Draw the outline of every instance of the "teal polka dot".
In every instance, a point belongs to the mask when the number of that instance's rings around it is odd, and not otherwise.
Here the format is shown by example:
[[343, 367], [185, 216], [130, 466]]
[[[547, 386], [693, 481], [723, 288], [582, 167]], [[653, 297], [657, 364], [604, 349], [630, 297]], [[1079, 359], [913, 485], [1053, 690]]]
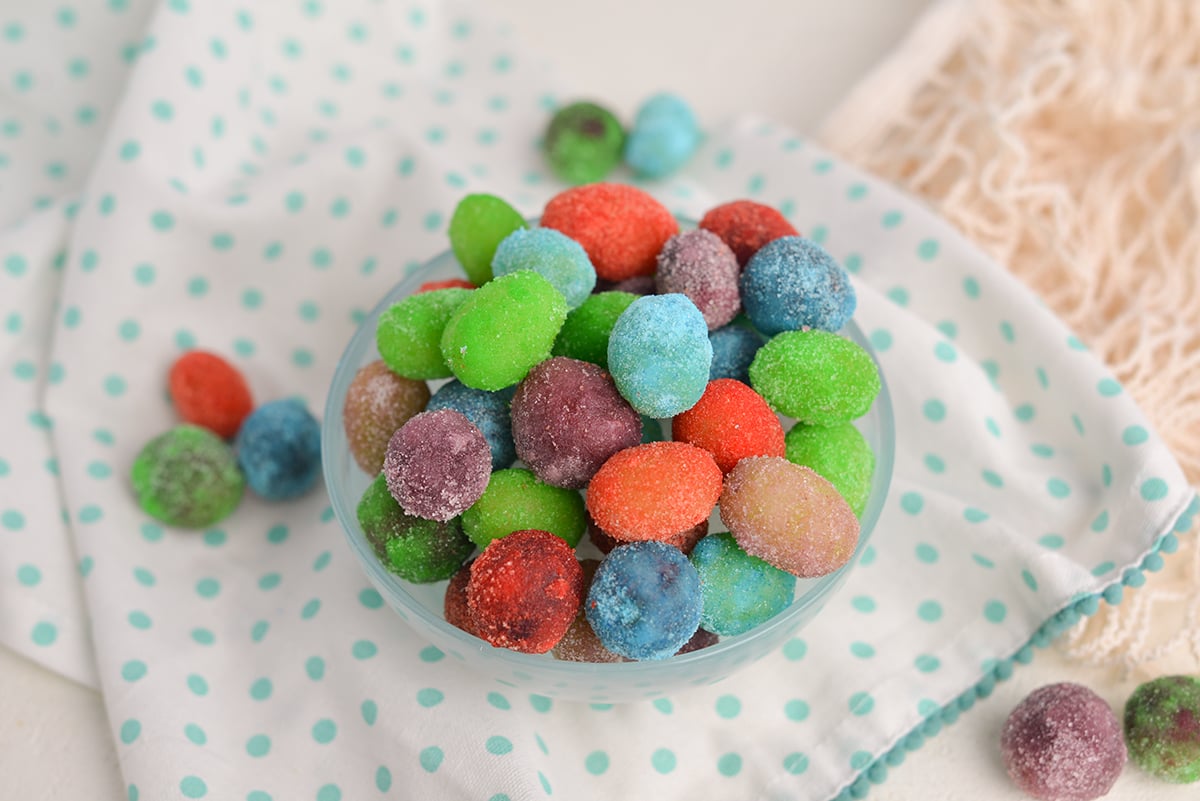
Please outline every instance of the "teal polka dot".
[[934, 352], [937, 359], [943, 362], [950, 363], [955, 361], [957, 357], [957, 352], [952, 344], [945, 342], [940, 342], [935, 345]]
[[376, 772], [375, 781], [377, 789], [381, 792], [387, 792], [391, 788], [393, 779], [390, 770], [385, 766], [380, 766]]
[[738, 754], [730, 752], [723, 755], [718, 759], [717, 766], [719, 773], [724, 776], [729, 777], [734, 777], [740, 772], [742, 765], [742, 758]]
[[211, 246], [216, 250], [221, 251], [228, 251], [234, 247], [235, 241], [232, 234], [225, 232], [220, 232], [213, 235], [210, 241]]
[[1169, 494], [1168, 486], [1165, 481], [1160, 478], [1154, 477], [1143, 482], [1140, 488], [1140, 493], [1143, 499], [1147, 501], [1156, 501], [1164, 498]]
[[180, 784], [180, 790], [185, 797], [191, 799], [196, 799], [203, 798], [207, 793], [207, 786], [201, 778], [194, 776], [185, 776]]
[[715, 707], [717, 713], [721, 718], [730, 719], [737, 717], [741, 709], [741, 702], [737, 697], [730, 695], [723, 695], [717, 699]]
[[201, 676], [197, 674], [190, 674], [186, 680], [186, 684], [191, 692], [198, 696], [203, 696], [207, 695], [209, 688], [208, 682]]
[[320, 657], [314, 656], [306, 660], [305, 667], [306, 673], [311, 680], [317, 681], [322, 680], [325, 674], [326, 666], [325, 661]]
[[24, 381], [30, 381], [36, 376], [36, 368], [32, 362], [26, 361], [20, 361], [15, 364], [12, 371], [15, 378]]
[[245, 748], [248, 755], [257, 758], [265, 756], [269, 753], [271, 745], [270, 738], [263, 734], [256, 734], [247, 741]]
[[95, 479], [102, 480], [111, 476], [112, 472], [112, 468], [106, 463], [98, 461], [94, 461], [88, 464], [87, 470], [88, 474]]
[[377, 654], [378, 650], [377, 646], [371, 640], [359, 640], [354, 643], [352, 647], [352, 654], [356, 659], [363, 660], [371, 658]]
[[220, 584], [216, 579], [210, 578], [205, 578], [198, 581], [195, 588], [197, 593], [204, 598], [213, 598], [220, 592]]
[[807, 769], [809, 764], [809, 760], [807, 756], [798, 752], [794, 752], [787, 755], [783, 761], [783, 767], [786, 772], [792, 775], [802, 775]]
[[[421, 661], [428, 663], [434, 663], [439, 661], [444, 658], [445, 654], [435, 646], [430, 645], [422, 649], [418, 655]], [[488, 699], [491, 700], [490, 694]]]
[[869, 752], [860, 750], [851, 755], [850, 760], [850, 765], [853, 770], [862, 770], [871, 764], [873, 758]]
[[1060, 478], [1055, 477], [1048, 480], [1046, 487], [1049, 494], [1054, 498], [1061, 499], [1068, 497], [1070, 495], [1071, 489], [1067, 482]]
[[378, 706], [373, 700], [366, 700], [362, 702], [360, 709], [361, 715], [368, 726], [373, 726], [377, 720], [378, 712]]
[[1112, 397], [1122, 393], [1122, 385], [1112, 378], [1105, 378], [1098, 382], [1097, 386], [1097, 390], [1103, 397]]
[[152, 624], [151, 618], [144, 612], [139, 610], [135, 610], [130, 612], [127, 619], [131, 626], [138, 629], [143, 630], [151, 628]]
[[675, 769], [677, 760], [675, 754], [670, 750], [666, 748], [659, 748], [654, 751], [651, 756], [651, 764], [654, 770], [660, 774], [666, 775], [670, 773]]
[[23, 586], [30, 587], [34, 587], [40, 583], [42, 576], [40, 569], [33, 565], [29, 564], [24, 564], [19, 567], [17, 571], [17, 576], [18, 580]]
[[940, 661], [938, 658], [928, 654], [922, 654], [915, 658], [914, 666], [922, 673], [930, 673], [936, 671], [940, 666]]
[[963, 280], [963, 289], [966, 295], [970, 298], [975, 299], [979, 297], [981, 292], [979, 282], [973, 277], [968, 277]]
[[597, 750], [588, 754], [585, 759], [585, 769], [591, 774], [597, 776], [604, 774], [608, 769], [610, 762], [608, 755], [603, 751]]
[[211, 630], [204, 627], [196, 627], [191, 632], [191, 637], [197, 644], [204, 645], [212, 645], [215, 641], [215, 635]]
[[204, 731], [197, 725], [193, 723], [189, 723], [184, 728], [185, 737], [194, 744], [199, 745], [205, 745], [207, 741], [207, 737]]
[[1045, 534], [1037, 541], [1044, 547], [1054, 550], [1062, 548], [1065, 543], [1064, 538], [1056, 534]]
[[194, 297], [200, 297], [208, 293], [209, 287], [209, 282], [204, 276], [195, 276], [188, 281], [187, 288], [188, 294]]
[[496, 755], [505, 755], [509, 753], [513, 750], [513, 744], [509, 739], [502, 736], [493, 736], [488, 738], [485, 745], [486, 750], [491, 754]]
[[939, 244], [937, 240], [927, 239], [919, 243], [917, 250], [917, 254], [920, 259], [927, 261], [933, 260], [937, 256], [939, 249]]
[[504, 696], [497, 692], [493, 691], [488, 693], [487, 700], [490, 705], [501, 710], [508, 710], [512, 707], [510, 703]]
[[151, 106], [151, 111], [154, 117], [161, 121], [167, 122], [173, 119], [174, 115], [174, 109], [171, 103], [162, 99], [160, 99], [153, 102]]
[[334, 784], [326, 784], [321, 787], [317, 794], [317, 801], [341, 801], [342, 797], [342, 793], [339, 787]]
[[943, 609], [941, 604], [934, 600], [926, 600], [919, 605], [917, 611], [918, 617], [925, 622], [937, 622], [943, 617]]
[[339, 197], [334, 200], [330, 207], [330, 215], [336, 219], [344, 218], [350, 212], [350, 203], [348, 199], [343, 197]]
[[1038, 589], [1038, 584], [1035, 576], [1027, 570], [1022, 570], [1022, 579], [1029, 589], [1036, 592]]
[[939, 553], [935, 547], [926, 543], [919, 543], [915, 549], [916, 558], [920, 561], [927, 564], [933, 564], [937, 562], [939, 557]]
[[121, 675], [124, 680], [128, 682], [134, 682], [139, 680], [147, 674], [147, 667], [145, 663], [140, 660], [130, 660], [124, 663], [121, 668]]
[[946, 468], [945, 461], [939, 456], [933, 453], [925, 454], [924, 463], [929, 471], [940, 474], [944, 472]]
[[203, 540], [206, 546], [213, 547], [218, 547], [224, 544], [227, 538], [226, 534], [223, 530], [217, 529], [211, 529], [203, 533]]
[[318, 269], [326, 269], [332, 264], [333, 258], [329, 250], [325, 248], [317, 248], [312, 253], [310, 258], [312, 265]]
[[126, 390], [126, 382], [121, 376], [115, 375], [111, 375], [106, 377], [103, 384], [106, 394], [112, 397], [118, 397], [124, 394]]
[[417, 692], [417, 703], [423, 707], [431, 707], [435, 706], [443, 701], [445, 696], [443, 692], [435, 688], [423, 688]]
[[244, 338], [239, 338], [234, 340], [233, 346], [236, 353], [241, 356], [245, 357], [249, 357], [253, 355], [255, 351], [255, 346], [253, 342]]
[[281, 580], [280, 574], [276, 573], [269, 573], [262, 576], [259, 580], [258, 584], [261, 590], [271, 590], [278, 586]]
[[164, 210], [155, 211], [151, 216], [151, 223], [154, 228], [161, 232], [166, 232], [172, 230], [175, 224], [174, 216], [170, 213]]
[[893, 338], [890, 332], [884, 329], [877, 329], [870, 334], [869, 341], [874, 349], [881, 352], [889, 349], [893, 343]]
[[78, 515], [78, 519], [83, 523], [93, 523], [99, 521], [103, 516], [103, 512], [99, 507], [92, 505], [88, 505], [81, 508]]
[[419, 763], [424, 770], [430, 773], [436, 772], [444, 760], [444, 753], [438, 746], [430, 746], [423, 749], [419, 754]]
[[989, 569], [993, 569], [995, 565], [992, 560], [980, 554], [976, 553], [972, 555], [972, 559], [982, 567]]
[[810, 713], [810, 707], [805, 701], [797, 699], [792, 699], [784, 704], [784, 714], [790, 720], [794, 722], [801, 722], [807, 719]]
[[908, 290], [903, 287], [894, 287], [886, 293], [888, 298], [898, 305], [904, 307], [908, 305], [910, 301], [910, 296]]
[[910, 491], [901, 496], [900, 502], [903, 510], [911, 515], [917, 515], [922, 511], [924, 502], [923, 496], [916, 492]]
[[862, 613], [870, 613], [875, 611], [877, 607], [875, 600], [869, 596], [861, 595], [853, 598], [851, 602], [853, 608]]
[[259, 701], [269, 699], [273, 691], [273, 685], [270, 679], [265, 677], [261, 677], [252, 683], [249, 691], [252, 699]]
[[863, 692], [856, 692], [848, 700], [849, 711], [856, 716], [864, 716], [868, 714], [873, 710], [875, 702], [873, 698], [869, 693]]
[[383, 600], [381, 595], [374, 588], [367, 588], [360, 591], [358, 598], [360, 603], [365, 607], [369, 609], [379, 609], [383, 604]]
[[985, 425], [990, 434], [998, 438], [1001, 436], [1001, 431], [996, 421], [990, 417], [986, 417], [985, 420]]
[[127, 745], [132, 743], [137, 739], [141, 732], [142, 728], [141, 723], [135, 719], [130, 719], [125, 721], [120, 727], [119, 736], [121, 742]]
[[164, 531], [162, 527], [155, 523], [151, 523], [147, 522], [142, 524], [140, 530], [142, 538], [148, 542], [156, 542], [161, 540], [164, 535]]
[[969, 522], [976, 523], [983, 522], [989, 519], [990, 515], [987, 513], [975, 507], [968, 507], [964, 509], [963, 516]]
[[303, 368], [311, 366], [315, 358], [311, 351], [305, 348], [296, 348], [292, 354], [292, 361], [295, 366]]
[[1022, 422], [1029, 422], [1035, 417], [1035, 410], [1033, 406], [1029, 404], [1023, 404], [1018, 406], [1014, 410], [1014, 415], [1016, 419]]
[[319, 611], [321, 604], [320, 599], [310, 599], [304, 606], [301, 611], [301, 618], [307, 620], [315, 616]]
[[328, 718], [324, 718], [317, 721], [313, 726], [311, 731], [312, 737], [318, 744], [327, 744], [333, 741], [336, 735], [337, 729], [336, 724]]
[[246, 801], [273, 801], [272, 797], [266, 792], [256, 790], [250, 792], [246, 797]]
[[530, 694], [529, 699], [531, 707], [536, 711], [543, 714], [548, 713], [552, 707], [553, 702], [552, 699], [546, 696], [535, 694]]
[[356, 168], [364, 165], [366, 161], [366, 155], [362, 148], [355, 146], [346, 149], [345, 156], [346, 160], [349, 165]]
[[121, 145], [118, 152], [119, 158], [124, 161], [133, 161], [140, 155], [141, 151], [140, 143], [134, 140], [128, 140]]
[[985, 469], [981, 474], [984, 481], [989, 485], [995, 488], [1001, 488], [1004, 486], [1004, 482], [1001, 476], [994, 471]]
[[1122, 436], [1122, 440], [1126, 446], [1135, 446], [1145, 443], [1149, 438], [1149, 433], [1145, 428], [1139, 425], [1131, 425], [1124, 429]]
[[944, 403], [938, 399], [929, 399], [923, 406], [923, 411], [925, 418], [932, 422], [940, 422], [945, 419], [946, 413], [946, 408]]
[[850, 652], [856, 657], [862, 659], [867, 659], [875, 656], [875, 648], [866, 642], [857, 641], [850, 645]]
[[804, 658], [807, 652], [807, 645], [805, 641], [801, 639], [793, 639], [785, 643], [782, 649], [783, 654], [786, 659], [790, 661], [798, 661]]
[[984, 607], [984, 616], [990, 622], [998, 624], [1003, 622], [1007, 615], [1007, 606], [1002, 602], [997, 600], [993, 600], [986, 603]]
[[1107, 510], [1103, 510], [1090, 524], [1090, 528], [1093, 532], [1100, 533], [1106, 530], [1109, 524], [1109, 514]]
[[331, 563], [332, 556], [329, 551], [323, 551], [314, 561], [313, 566], [313, 570], [317, 572], [324, 570]]

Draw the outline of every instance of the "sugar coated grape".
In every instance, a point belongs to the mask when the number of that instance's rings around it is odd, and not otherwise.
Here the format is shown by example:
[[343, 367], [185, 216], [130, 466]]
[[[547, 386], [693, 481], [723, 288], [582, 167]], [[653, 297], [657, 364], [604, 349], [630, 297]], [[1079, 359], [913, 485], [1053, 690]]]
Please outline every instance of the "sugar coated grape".
[[429, 388], [425, 382], [405, 378], [395, 374], [379, 359], [359, 369], [348, 387], [344, 401], [343, 422], [348, 447], [360, 468], [370, 475], [376, 475], [381, 470], [388, 442], [395, 430], [410, 418], [424, 409], [430, 398]]
[[1190, 783], [1200, 781], [1200, 678], [1192, 676], [1164, 676], [1140, 685], [1127, 701], [1124, 716], [1124, 731], [1131, 758], [1143, 770], [1161, 779], [1176, 783]]
[[311, 490], [320, 477], [321, 461], [320, 424], [300, 400], [286, 399], [263, 404], [253, 411], [242, 424], [235, 441], [238, 464], [245, 475], [247, 485], [259, 496], [269, 500], [285, 500], [297, 497]]
[[443, 605], [443, 614], [446, 621], [452, 625], [468, 633], [476, 636], [475, 626], [470, 614], [467, 597], [467, 588], [470, 576], [470, 568], [474, 561], [473, 559], [462, 565], [451, 577], [446, 588]]
[[380, 356], [389, 368], [399, 375], [414, 379], [432, 379], [449, 377], [451, 372], [442, 354], [441, 343], [444, 330], [453, 313], [473, 294], [472, 290], [449, 288], [411, 295], [392, 305], [380, 315], [377, 322], [376, 343]]
[[573, 548], [577, 545], [586, 529], [584, 500], [577, 491], [552, 486], [541, 481], [528, 469], [514, 468], [493, 472], [483, 496], [463, 514], [464, 531], [481, 548], [493, 540], [507, 535], [513, 531], [528, 528], [536, 528], [550, 532], [561, 538]]
[[574, 184], [585, 184], [603, 180], [620, 162], [625, 134], [620, 122], [612, 112], [597, 103], [582, 101], [570, 104], [558, 110], [552, 117], [543, 139], [543, 149], [554, 172], [564, 181]]
[[749, 367], [758, 351], [766, 341], [760, 334], [752, 329], [735, 324], [731, 324], [713, 331], [709, 335], [710, 343], [713, 349], [713, 354], [709, 377], [711, 381], [720, 378], [730, 378], [749, 384]]
[[803, 237], [784, 237], [769, 242], [751, 258], [740, 278], [741, 299], [748, 316], [758, 330], [768, 336], [785, 331], [809, 328], [837, 331], [850, 319], [856, 306], [856, 294], [846, 271], [819, 245]]
[[469, 294], [469, 298], [450, 315], [441, 338], [441, 352], [452, 373], [464, 384], [473, 388], [493, 391], [517, 384], [534, 365], [547, 358], [566, 316], [567, 306], [562, 294], [542, 276], [530, 270], [521, 270], [495, 279]]
[[763, 560], [745, 553], [729, 533], [722, 532], [709, 535], [697, 543], [689, 557], [701, 580], [702, 603], [701, 627], [719, 635], [738, 635], [774, 617], [792, 602], [796, 581], [795, 576], [772, 566]]
[[751, 385], [777, 412], [805, 423], [816, 425], [833, 425], [861, 417], [869, 410], [881, 387], [881, 379], [871, 355], [855, 342], [828, 331], [810, 330], [785, 332], [775, 336], [758, 351], [749, 369]]
[[169, 525], [187, 528], [203, 528], [224, 519], [239, 505], [246, 484], [231, 447], [210, 430], [185, 423], [154, 438], [142, 448], [132, 465], [130, 479], [138, 504], [150, 516]]
[[1078, 684], [1060, 683], [1041, 687], [1026, 697], [1007, 718], [1001, 733], [1001, 752], [1009, 776], [1018, 788], [1038, 801], [1091, 801], [1106, 795], [1118, 779], [1126, 760], [1126, 748], [1122, 738], [1120, 723], [1106, 702], [1092, 691]]
[[581, 244], [589, 256], [598, 276], [611, 281], [618, 281], [638, 275], [649, 275], [654, 272], [657, 255], [666, 241], [678, 231], [678, 223], [664, 206], [643, 190], [624, 184], [596, 183], [567, 189], [554, 197], [546, 204], [540, 225], [558, 230]]
[[657, 257], [656, 288], [659, 294], [680, 293], [688, 297], [701, 312], [710, 331], [724, 326], [736, 316], [741, 306], [738, 284], [740, 269], [733, 251], [716, 235], [702, 228], [678, 234], [667, 241]]
[[[565, 661], [600, 663], [622, 662], [625, 658], [606, 649], [590, 626], [581, 603], [579, 611], [562, 638], [553, 648], [555, 658]], [[584, 575], [583, 585], [585, 598], [600, 562], [595, 559], [584, 559], [579, 561]]]
[[389, 443], [383, 469], [389, 491], [408, 515], [445, 522], [460, 514], [478, 500], [486, 489], [491, 471], [491, 452], [481, 432], [461, 413], [450, 410], [425, 411], [413, 417], [395, 432]]
[[560, 538], [546, 531], [521, 529], [490, 543], [472, 564], [467, 589], [468, 607], [477, 636], [496, 646], [529, 653], [546, 653], [561, 639], [576, 616], [583, 599], [583, 572], [572, 548]]
[[576, 308], [589, 297], [596, 283], [595, 271], [586, 253], [578, 243], [554, 229], [540, 227], [531, 229], [518, 229], [503, 240], [497, 249], [492, 264], [493, 274], [497, 277], [525, 269], [534, 271], [546, 278], [564, 297], [570, 310]]
[[511, 392], [507, 390], [491, 392], [471, 388], [454, 379], [438, 388], [426, 406], [426, 410], [450, 409], [461, 413], [477, 427], [486, 439], [492, 456], [492, 470], [507, 468], [517, 459], [512, 436], [509, 405]]
[[416, 583], [427, 583], [446, 579], [455, 573], [475, 548], [463, 533], [458, 517], [444, 522], [423, 519], [407, 514], [389, 493], [385, 476], [379, 475], [370, 484], [359, 501], [356, 512], [359, 524], [381, 563], [389, 570], [405, 580]]
[[[707, 517], [694, 526], [681, 532], [663, 538], [658, 540], [680, 549], [684, 555], [690, 555], [697, 542], [704, 538], [709, 532], [709, 519]], [[626, 540], [618, 539], [603, 531], [589, 515], [587, 519], [587, 528], [589, 540], [601, 553], [607, 554], [619, 545], [624, 544]]]
[[552, 349], [553, 355], [569, 357], [589, 362], [607, 369], [609, 337], [613, 326], [622, 313], [637, 299], [637, 295], [628, 292], [606, 291], [592, 294], [577, 307], [569, 312]]
[[829, 426], [814, 426], [796, 423], [785, 437], [786, 458], [793, 463], [809, 467], [831, 482], [861, 519], [870, 493], [875, 464], [875, 455], [867, 441], [853, 424], [848, 422]]
[[708, 518], [721, 492], [722, 476], [720, 469], [707, 451], [684, 442], [657, 442], [636, 446], [617, 453], [602, 466], [588, 486], [587, 509], [598, 526], [613, 537], [624, 540], [665, 540], [689, 529]]
[[658, 660], [672, 656], [690, 639], [699, 627], [702, 601], [699, 575], [685, 556], [676, 548], [661, 542], [647, 541], [626, 544], [616, 548], [601, 562], [587, 595], [584, 607], [587, 619], [603, 645], [615, 653], [634, 660]]
[[492, 279], [492, 261], [498, 245], [511, 233], [526, 226], [522, 216], [506, 202], [498, 197], [486, 194], [470, 194], [460, 200], [449, 222], [448, 231], [451, 247], [457, 259], [474, 285], [481, 285]]
[[672, 422], [673, 438], [678, 441], [687, 442], [710, 451], [723, 472], [729, 472], [740, 459], [750, 456], [781, 456], [785, 454], [784, 431], [778, 418], [762, 397], [747, 385], [732, 379], [720, 379], [709, 382], [701, 399], [692, 407], [676, 416]]
[[681, 167], [689, 160], [699, 145], [701, 138], [701, 132], [690, 106], [681, 98], [672, 94], [662, 93], [650, 97], [637, 110], [634, 122], [625, 143], [624, 160], [638, 176], [649, 178], [665, 177]]
[[748, 200], [738, 200], [715, 207], [707, 212], [700, 221], [699, 227], [711, 231], [717, 235], [734, 251], [741, 266], [745, 267], [752, 256], [767, 243], [784, 236], [797, 236], [798, 232], [779, 211], [769, 206]]
[[859, 538], [859, 523], [852, 510], [833, 485], [810, 469], [792, 463], [781, 457], [750, 457], [740, 461], [727, 476], [719, 501], [720, 517], [744, 551], [796, 576], [806, 578], [825, 575], [845, 565], [854, 553]]
[[253, 406], [250, 390], [243, 376], [234, 366], [218, 355], [203, 351], [189, 351], [178, 358], [170, 370], [168, 381], [169, 394], [177, 412], [182, 420], [208, 429], [226, 439], [233, 437]]
[[671, 417], [689, 408], [699, 400], [707, 384], [712, 356], [712, 348], [704, 318], [694, 304], [682, 294], [645, 296], [633, 302], [617, 320], [612, 329], [608, 349], [609, 369], [620, 392], [640, 413], [657, 418]]

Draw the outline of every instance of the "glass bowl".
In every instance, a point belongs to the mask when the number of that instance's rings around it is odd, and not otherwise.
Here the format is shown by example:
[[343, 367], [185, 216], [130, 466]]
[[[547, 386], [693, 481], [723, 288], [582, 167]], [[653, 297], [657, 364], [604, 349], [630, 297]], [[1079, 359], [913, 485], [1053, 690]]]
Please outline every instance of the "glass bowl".
[[[831, 574], [815, 579], [798, 579], [792, 604], [772, 619], [741, 635], [722, 638], [716, 645], [665, 660], [595, 664], [556, 660], [550, 655], [533, 655], [497, 648], [445, 622], [442, 610], [446, 581], [423, 585], [406, 582], [382, 567], [357, 521], [357, 503], [372, 478], [358, 468], [347, 446], [343, 422], [345, 392], [358, 369], [379, 358], [375, 344], [376, 320], [389, 306], [411, 294], [425, 281], [464, 277], [462, 270], [449, 250], [427, 262], [394, 287], [365, 318], [350, 341], [336, 369], [326, 403], [322, 431], [323, 471], [332, 507], [363, 570], [396, 614], [422, 636], [455, 660], [503, 686], [563, 699], [615, 703], [654, 697], [720, 681], [776, 649], [812, 620], [844, 582], [869, 545], [884, 503], [893, 468], [894, 450], [893, 412], [886, 381], [869, 413], [855, 422], [876, 455], [876, 465], [856, 552], [847, 565]], [[871, 352], [870, 345], [853, 320], [840, 332]], [[714, 512], [712, 531], [724, 530]]]

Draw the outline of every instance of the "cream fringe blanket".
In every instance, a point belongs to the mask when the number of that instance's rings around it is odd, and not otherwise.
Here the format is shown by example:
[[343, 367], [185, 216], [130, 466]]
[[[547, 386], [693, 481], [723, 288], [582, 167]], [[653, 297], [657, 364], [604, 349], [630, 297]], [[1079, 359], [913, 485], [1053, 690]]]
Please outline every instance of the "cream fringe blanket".
[[[902, 47], [855, 90], [827, 121], [820, 136], [825, 145], [921, 197], [1034, 289], [1109, 365], [1146, 412], [1195, 485], [1200, 485], [1200, 4], [1191, 0], [946, 0], [933, 6]], [[1068, 655], [1092, 664], [1119, 666], [1124, 673], [1200, 672], [1200, 548], [1190, 535], [1162, 574], [1153, 575], [1146, 586], [1074, 628], [1064, 640]]]

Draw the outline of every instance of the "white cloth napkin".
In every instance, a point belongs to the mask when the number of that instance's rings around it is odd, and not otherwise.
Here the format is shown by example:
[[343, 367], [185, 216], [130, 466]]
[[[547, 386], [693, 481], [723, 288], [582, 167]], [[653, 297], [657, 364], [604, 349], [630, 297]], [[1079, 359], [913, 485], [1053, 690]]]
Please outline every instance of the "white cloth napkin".
[[166, 530], [139, 511], [126, 484], [129, 465], [143, 443], [176, 422], [163, 392], [167, 367], [184, 348], [223, 352], [245, 372], [258, 402], [298, 395], [319, 415], [332, 369], [362, 314], [414, 265], [446, 248], [445, 221], [463, 193], [493, 191], [532, 216], [559, 186], [542, 165], [535, 145], [553, 101], [571, 99], [516, 41], [465, 3], [111, 1], [84, 11], [31, 6], [0, 26], [12, 70], [0, 125], [0, 638], [7, 645], [103, 691], [130, 798], [337, 799], [718, 798], [814, 799], [861, 794], [921, 740], [1009, 672], [1099, 592], [1109, 600], [1185, 514], [1192, 497], [1180, 470], [1119, 384], [1031, 294], [919, 204], [766, 121], [747, 119], [713, 128], [691, 165], [671, 180], [645, 186], [677, 212], [694, 218], [716, 203], [748, 196], [779, 207], [856, 275], [859, 323], [874, 342], [896, 405], [897, 461], [887, 508], [865, 559], [818, 619], [776, 653], [715, 686], [629, 706], [589, 705], [518, 693], [455, 666], [390, 613], [352, 558], [322, 490], [290, 504], [249, 499], [219, 527], [200, 533]]

